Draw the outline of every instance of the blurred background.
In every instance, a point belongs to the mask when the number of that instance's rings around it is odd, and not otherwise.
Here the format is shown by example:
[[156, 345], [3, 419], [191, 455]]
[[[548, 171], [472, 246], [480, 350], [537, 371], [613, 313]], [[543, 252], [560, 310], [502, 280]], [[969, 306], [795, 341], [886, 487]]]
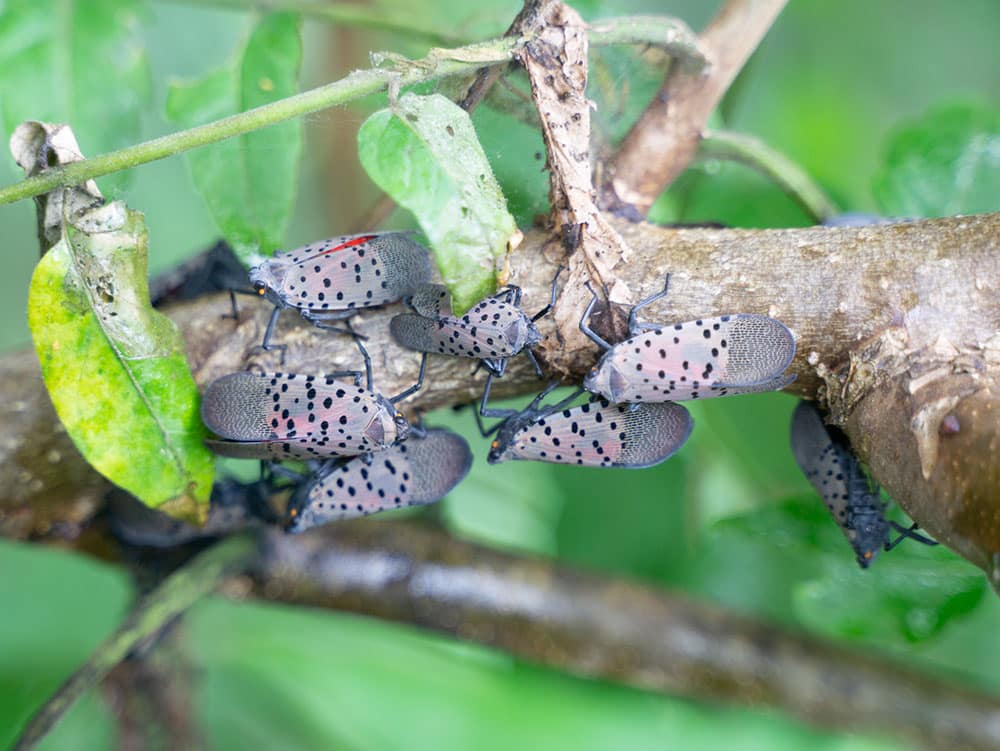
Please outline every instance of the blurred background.
[[[971, 685], [1000, 691], [1000, 606], [977, 570], [944, 549], [905, 543], [864, 571], [789, 454], [788, 425], [794, 398], [772, 394], [691, 404], [697, 427], [687, 445], [665, 465], [642, 471], [564, 468], [522, 463], [490, 467], [469, 412], [431, 414], [427, 420], [465, 433], [478, 457], [471, 474], [441, 505], [446, 524], [460, 536], [686, 592], [691, 596], [880, 653]], [[210, 747], [333, 748], [543, 748], [826, 749], [904, 749], [891, 739], [822, 733], [774, 712], [711, 707], [564, 676], [488, 650], [358, 617], [212, 599], [188, 615], [178, 638], [194, 673], [199, 724]], [[893, 190], [893, 146], [945, 112], [970, 112], [996, 127], [1000, 103], [999, 4], [994, 0], [945, 3], [926, 0], [801, 0], [790, 3], [724, 101], [713, 124], [757, 136], [804, 166], [844, 210], [915, 215]], [[0, 2], [0, 97], [6, 137], [19, 119], [81, 113], [73, 122], [82, 150], [89, 156], [174, 131], [163, 114], [168, 85], [227, 65], [239, 54], [255, 19], [239, 2], [134, 2], [103, 0], [89, 4]], [[0, 541], [0, 747], [5, 747], [31, 713], [119, 622], [133, 592], [121, 571], [60, 552]], [[387, 50], [418, 57], [430, 47], [488, 38], [503, 33], [520, 6], [512, 1], [386, 0], [372, 4], [421, 28], [405, 34], [304, 18], [302, 90], [368, 65], [368, 51]], [[306, 117], [304, 158], [285, 248], [354, 229], [379, 197], [357, 161], [356, 130], [384, 97]], [[31, 92], [15, 89], [8, 74], [21, 47], [45, 43], [45, 31], [26, 39], [23, 13], [35, 5], [41, 26], [93, 18], [136, 26], [135, 60], [148, 60], [151, 88], [102, 88], [97, 68], [91, 94], [59, 90], [60, 79], [40, 79]], [[97, 181], [106, 194], [146, 213], [151, 272], [163, 270], [213, 244], [219, 233], [180, 156]], [[720, 222], [739, 227], [805, 226], [811, 222], [791, 199], [743, 165], [708, 161], [688, 171], [658, 202], [651, 219], [674, 222]], [[522, 228], [546, 210], [547, 181], [539, 133], [484, 105], [473, 116], [479, 136]], [[595, 124], [607, 144], [621, 136], [662, 79], [657, 55], [629, 48], [604, 48], [593, 52], [590, 94], [597, 104]], [[37, 249], [33, 203], [0, 207], [0, 229], [8, 271], [0, 282], [0, 348], [10, 350], [30, 345], [24, 310]], [[112, 748], [115, 731], [108, 704], [96, 693], [75, 708], [42, 748]], [[587, 20], [634, 13], [668, 13], [700, 30], [718, 5], [699, 1], [589, 0], [573, 3]], [[938, 214], [1000, 209], [995, 193], [939, 206]], [[20, 180], [16, 164], [0, 159], [0, 182]], [[382, 226], [407, 226], [410, 217], [396, 211]], [[74, 49], [75, 64], [104, 65]], [[137, 119], [119, 115], [140, 99]]]

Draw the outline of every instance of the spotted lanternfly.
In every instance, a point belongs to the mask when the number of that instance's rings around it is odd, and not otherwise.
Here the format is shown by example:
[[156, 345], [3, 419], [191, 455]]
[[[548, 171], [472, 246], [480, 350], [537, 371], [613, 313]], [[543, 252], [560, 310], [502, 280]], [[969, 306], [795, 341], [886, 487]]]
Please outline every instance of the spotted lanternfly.
[[504, 417], [503, 421], [483, 434], [497, 432], [488, 456], [488, 462], [494, 464], [511, 460], [529, 460], [597, 467], [641, 468], [655, 465], [669, 458], [685, 443], [693, 428], [693, 419], [681, 405], [667, 402], [632, 405], [614, 405], [599, 397], [581, 405], [567, 406], [583, 392], [579, 390], [557, 404], [541, 408], [539, 404], [557, 384], [552, 384], [522, 411], [485, 409], [485, 399], [479, 413], [487, 417]]
[[[907, 528], [884, 517], [885, 504], [881, 500], [879, 490], [864, 473], [857, 458], [851, 450], [845, 436], [825, 425], [817, 408], [811, 402], [801, 401], [794, 412], [791, 427], [791, 446], [798, 465], [820, 495], [855, 551], [857, 561], [862, 568], [868, 567], [880, 549], [890, 550], [907, 537], [926, 544], [937, 544], [915, 531], [917, 524]], [[890, 532], [894, 529], [902, 534], [894, 541], [890, 541]]]
[[452, 316], [446, 306], [447, 293], [442, 285], [424, 285], [405, 301], [414, 312], [397, 315], [390, 321], [390, 330], [395, 340], [402, 346], [422, 352], [479, 359], [492, 376], [500, 377], [504, 374], [508, 359], [524, 351], [541, 377], [541, 370], [530, 347], [542, 340], [535, 322], [548, 313], [555, 301], [558, 271], [552, 283], [551, 298], [546, 306], [530, 318], [520, 309], [521, 289], [512, 284], [499, 293], [480, 301], [462, 316]]
[[472, 457], [468, 444], [457, 434], [441, 429], [429, 429], [423, 436], [415, 434], [409, 440], [377, 453], [364, 455], [344, 462], [331, 462], [323, 466], [316, 476], [298, 489], [288, 504], [286, 526], [290, 532], [299, 532], [327, 522], [369, 515], [382, 511], [431, 503], [440, 500], [464, 478], [471, 467]]
[[669, 283], [669, 274], [661, 291], [637, 303], [629, 315], [629, 339], [612, 346], [586, 325], [597, 299], [595, 293], [580, 322], [580, 330], [606, 352], [584, 380], [584, 387], [614, 403], [637, 402], [679, 401], [782, 389], [793, 381], [794, 375], [783, 375], [795, 355], [795, 340], [789, 329], [776, 319], [756, 314], [734, 314], [663, 326], [637, 322], [637, 311], [666, 296]]
[[214, 452], [230, 457], [278, 460], [287, 459], [312, 459], [359, 454], [383, 449], [406, 438], [410, 428], [405, 418], [393, 405], [421, 388], [425, 367], [423, 362], [417, 384], [390, 399], [371, 390], [330, 377], [291, 374], [242, 372], [224, 376], [211, 383], [203, 396], [201, 412], [205, 425], [224, 440], [207, 442]]
[[427, 249], [412, 240], [409, 232], [385, 232], [337, 237], [278, 254], [250, 269], [249, 277], [257, 294], [266, 298], [276, 306], [268, 325], [262, 346], [267, 350], [281, 309], [296, 308], [303, 317], [317, 325], [324, 326], [325, 322], [347, 318], [359, 309], [396, 302], [430, 279], [431, 267]]

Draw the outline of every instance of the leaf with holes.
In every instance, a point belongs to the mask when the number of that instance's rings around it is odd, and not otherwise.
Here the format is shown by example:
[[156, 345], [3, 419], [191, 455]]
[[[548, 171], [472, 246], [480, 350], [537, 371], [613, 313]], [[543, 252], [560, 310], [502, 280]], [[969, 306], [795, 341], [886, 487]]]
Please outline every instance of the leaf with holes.
[[29, 294], [29, 323], [46, 385], [58, 415], [77, 448], [100, 473], [150, 506], [187, 520], [203, 521], [213, 480], [213, 458], [202, 442], [206, 434], [198, 415], [198, 391], [189, 370], [179, 332], [168, 318], [153, 310], [148, 299], [146, 233], [142, 215], [116, 202], [92, 210], [65, 226], [62, 239], [41, 259], [32, 278]]
[[[257, 253], [269, 254], [282, 245], [293, 209], [302, 145], [302, 121], [296, 120], [276, 125], [188, 152], [186, 156], [192, 177], [217, 225], [242, 261]], [[288, 13], [277, 13], [264, 17], [252, 32], [239, 60], [196, 81], [170, 85], [167, 102], [167, 116], [174, 124], [189, 127], [212, 121], [293, 95], [297, 92], [297, 82], [302, 53], [298, 17]]]
[[497, 268], [518, 230], [467, 113], [442, 95], [419, 96], [407, 93], [390, 108], [375, 113], [362, 125], [358, 135], [360, 160], [372, 180], [398, 203], [413, 212], [430, 242], [442, 277], [451, 294], [454, 313], [460, 315], [476, 302], [495, 291]]

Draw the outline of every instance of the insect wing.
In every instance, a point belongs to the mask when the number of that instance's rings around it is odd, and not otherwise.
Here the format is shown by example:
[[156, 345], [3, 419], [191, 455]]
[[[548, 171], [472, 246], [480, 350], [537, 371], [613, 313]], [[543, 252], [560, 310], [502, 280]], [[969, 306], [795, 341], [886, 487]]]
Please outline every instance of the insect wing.
[[423, 284], [414, 291], [406, 300], [407, 304], [419, 315], [431, 318], [442, 316], [450, 316], [451, 312], [449, 297], [446, 286], [438, 284]]
[[323, 523], [373, 514], [382, 511], [435, 502], [444, 496], [464, 478], [471, 467], [472, 457], [468, 444], [457, 434], [444, 430], [429, 430], [424, 438], [418, 437], [367, 457], [360, 457], [339, 465], [329, 465], [311, 482], [301, 488], [289, 503], [287, 519], [289, 531], [299, 532]]
[[518, 351], [501, 332], [491, 328], [484, 329], [467, 324], [453, 317], [433, 319], [414, 314], [399, 314], [390, 321], [390, 332], [397, 343], [412, 350], [452, 356], [485, 359], [498, 359], [514, 356]]
[[[493, 360], [511, 357], [519, 353], [527, 342], [523, 341], [530, 325], [518, 308], [504, 299], [492, 297], [480, 302], [461, 317], [447, 316], [429, 317], [417, 314], [402, 314], [394, 317], [390, 323], [390, 330], [394, 338], [400, 345], [419, 351], [451, 356]], [[418, 309], [428, 310], [430, 307], [425, 300]]]
[[619, 402], [686, 400], [731, 395], [782, 388], [794, 379], [783, 374], [792, 361], [795, 351], [794, 336], [780, 321], [763, 315], [737, 314], [687, 322], [641, 333], [613, 347], [602, 360], [596, 372], [584, 381], [587, 388]]
[[318, 449], [334, 454], [354, 454], [383, 448], [402, 436], [397, 434], [394, 410], [375, 394], [357, 386], [340, 382], [332, 378], [276, 373], [272, 374], [241, 372], [220, 377], [207, 388], [202, 400], [202, 419], [211, 430], [221, 437], [233, 441], [261, 442], [286, 441], [312, 441]]
[[318, 313], [383, 305], [397, 301], [421, 284], [428, 281], [430, 276], [430, 262], [427, 249], [410, 239], [409, 234], [396, 232], [343, 236], [305, 246], [281, 255], [276, 261], [289, 265], [275, 292], [289, 305]]
[[668, 402], [631, 405], [612, 405], [601, 399], [540, 417], [514, 434], [505, 447], [499, 438], [489, 456], [491, 464], [511, 458], [588, 466], [638, 468], [652, 466], [669, 458], [685, 443], [693, 428], [693, 421], [689, 413], [680, 405]]
[[834, 438], [825, 425], [819, 412], [811, 402], [801, 401], [794, 412], [791, 427], [791, 447], [797, 463], [822, 499], [836, 522], [854, 549], [859, 563], [865, 568], [887, 541], [888, 525], [882, 513], [881, 503], [862, 472], [859, 462], [849, 448]]

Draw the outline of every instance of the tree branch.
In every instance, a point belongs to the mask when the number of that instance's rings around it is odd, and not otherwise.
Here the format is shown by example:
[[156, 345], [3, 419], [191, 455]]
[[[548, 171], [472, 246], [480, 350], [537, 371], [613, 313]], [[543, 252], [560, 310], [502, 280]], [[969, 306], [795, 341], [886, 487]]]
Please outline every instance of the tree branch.
[[[614, 281], [633, 302], [660, 288], [665, 272], [673, 273], [669, 298], [647, 311], [648, 320], [670, 322], [734, 312], [766, 313], [784, 321], [797, 336], [798, 352], [792, 368], [799, 378], [787, 391], [809, 398], [826, 400], [878, 480], [910, 516], [941, 541], [993, 575], [995, 555], [1000, 551], [1000, 489], [996, 410], [1000, 364], [1000, 213], [867, 227], [776, 230], [672, 229], [617, 221], [612, 224], [631, 249], [632, 262], [616, 267]], [[75, 537], [98, 506], [99, 484], [63, 435], [45, 395], [33, 357], [21, 353], [0, 358], [0, 420], [9, 428], [0, 450], [0, 484], [12, 490], [0, 499], [0, 533], [14, 537]], [[228, 297], [221, 295], [174, 307], [171, 314], [182, 330], [197, 381], [202, 385], [245, 366], [314, 374], [359, 367], [357, 350], [349, 340], [307, 325], [291, 311], [283, 313], [276, 337], [288, 346], [284, 366], [278, 354], [253, 351], [261, 340], [271, 306], [246, 301], [238, 323], [226, 318]], [[555, 314], [539, 321], [545, 339], [537, 351], [550, 372], [576, 383], [595, 362], [593, 345], [570, 346], [589, 294], [573, 286], [561, 288]], [[388, 321], [400, 308], [362, 312], [354, 319], [356, 330], [368, 336], [379, 390], [391, 394], [414, 382], [420, 357], [399, 347], [388, 337]], [[468, 360], [431, 356], [426, 388], [402, 406], [411, 413], [478, 399], [485, 379]], [[558, 262], [546, 262], [546, 252], [562, 257], [545, 232], [531, 231], [510, 260], [510, 281], [523, 287], [526, 310], [543, 306]], [[498, 396], [525, 394], [541, 387], [524, 358], [516, 358], [495, 388]], [[953, 413], [959, 418], [959, 433], [938, 435], [943, 418]], [[606, 316], [595, 315], [593, 325], [605, 333]], [[888, 406], [878, 397], [883, 392], [894, 395]], [[79, 497], [71, 490], [82, 483]]]
[[679, 65], [672, 65], [659, 91], [626, 136], [605, 169], [600, 189], [602, 207], [616, 213], [634, 219], [645, 217], [656, 198], [691, 162], [697, 151], [699, 140], [713, 110], [788, 0], [728, 0], [699, 37], [699, 47], [710, 62], [710, 67], [703, 72]]
[[993, 749], [1000, 743], [1000, 700], [948, 684], [878, 659], [849, 651], [635, 583], [601, 577], [451, 539], [439, 532], [411, 524], [362, 522], [330, 525], [303, 536], [267, 535], [253, 586], [254, 595], [293, 604], [353, 611], [413, 624], [509, 652], [580, 676], [600, 678], [658, 692], [751, 705], [775, 705], [808, 722], [829, 727], [887, 731], [934, 748]]

